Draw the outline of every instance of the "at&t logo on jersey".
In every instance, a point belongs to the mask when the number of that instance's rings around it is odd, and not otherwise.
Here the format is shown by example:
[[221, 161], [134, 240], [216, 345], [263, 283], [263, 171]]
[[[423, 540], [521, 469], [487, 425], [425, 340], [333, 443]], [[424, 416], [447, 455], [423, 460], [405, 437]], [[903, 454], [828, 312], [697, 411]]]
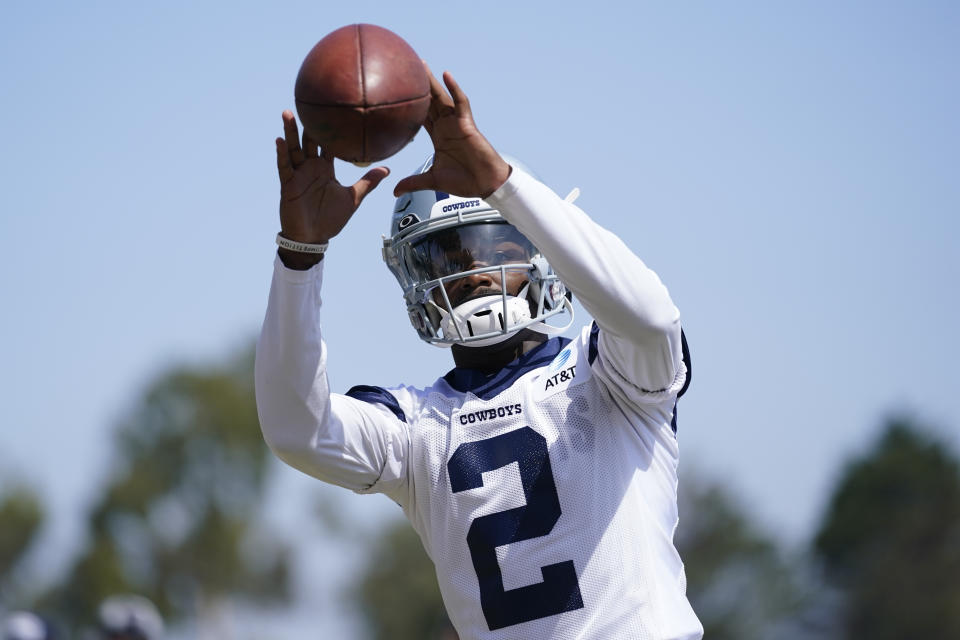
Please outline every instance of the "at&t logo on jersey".
[[576, 375], [576, 365], [572, 365], [547, 378], [544, 390], [547, 390], [561, 383], [570, 381], [574, 379]]
[[547, 370], [544, 391], [551, 389], [561, 383], [573, 380], [576, 375], [576, 364], [566, 366], [571, 357], [571, 349], [563, 349], [553, 360]]

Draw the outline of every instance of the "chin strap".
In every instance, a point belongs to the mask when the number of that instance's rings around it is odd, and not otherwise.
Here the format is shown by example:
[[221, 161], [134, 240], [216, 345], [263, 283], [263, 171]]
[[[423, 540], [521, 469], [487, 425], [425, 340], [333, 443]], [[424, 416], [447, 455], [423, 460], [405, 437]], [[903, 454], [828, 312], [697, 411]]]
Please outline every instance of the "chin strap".
[[526, 329], [546, 335], [557, 335], [567, 330], [574, 323], [574, 310], [570, 300], [563, 298], [564, 309], [569, 313], [569, 321], [563, 326], [552, 326], [543, 321], [535, 321], [531, 318], [527, 294], [529, 283], [520, 291], [518, 296], [507, 296], [506, 305], [507, 319], [503, 318], [504, 309], [503, 298], [498, 295], [486, 296], [465, 302], [456, 307], [452, 314], [434, 302], [430, 302], [441, 316], [440, 326], [444, 337], [466, 347], [484, 347], [500, 343], [508, 339], [522, 329]]
[[569, 314], [569, 320], [565, 325], [558, 327], [547, 324], [544, 320], [525, 327], [533, 331], [547, 335], [557, 335], [562, 333], [571, 327], [574, 321], [574, 309], [570, 300], [564, 297], [563, 302], [564, 306]]

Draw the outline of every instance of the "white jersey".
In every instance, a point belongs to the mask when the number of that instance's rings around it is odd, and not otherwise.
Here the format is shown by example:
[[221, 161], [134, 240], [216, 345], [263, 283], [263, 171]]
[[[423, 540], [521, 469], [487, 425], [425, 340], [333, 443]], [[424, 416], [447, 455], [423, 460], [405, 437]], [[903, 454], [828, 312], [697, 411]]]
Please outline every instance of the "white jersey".
[[400, 504], [434, 563], [447, 611], [461, 639], [512, 640], [519, 638], [637, 639], [700, 638], [703, 630], [686, 598], [683, 565], [672, 543], [677, 520], [676, 399], [686, 380], [678, 314], [660, 280], [615, 237], [532, 178], [515, 170], [506, 184], [486, 200], [542, 250], [565, 283], [597, 320], [572, 341], [556, 337], [534, 348], [490, 378], [472, 370], [455, 369], [427, 388], [357, 386], [344, 395], [329, 392], [326, 375], [326, 353], [318, 323], [323, 263], [306, 272], [289, 271], [277, 260], [256, 366], [257, 401], [265, 439], [278, 456], [306, 473], [361, 493], [382, 492]]

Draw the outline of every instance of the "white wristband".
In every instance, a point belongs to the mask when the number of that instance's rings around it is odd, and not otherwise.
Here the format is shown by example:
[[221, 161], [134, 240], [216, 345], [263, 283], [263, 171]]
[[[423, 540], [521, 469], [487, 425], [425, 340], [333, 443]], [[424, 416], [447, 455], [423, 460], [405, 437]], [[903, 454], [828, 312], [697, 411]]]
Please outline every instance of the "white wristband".
[[320, 255], [324, 254], [328, 247], [329, 243], [317, 244], [310, 244], [293, 241], [284, 237], [279, 232], [276, 237], [276, 244], [282, 248], [296, 252]]

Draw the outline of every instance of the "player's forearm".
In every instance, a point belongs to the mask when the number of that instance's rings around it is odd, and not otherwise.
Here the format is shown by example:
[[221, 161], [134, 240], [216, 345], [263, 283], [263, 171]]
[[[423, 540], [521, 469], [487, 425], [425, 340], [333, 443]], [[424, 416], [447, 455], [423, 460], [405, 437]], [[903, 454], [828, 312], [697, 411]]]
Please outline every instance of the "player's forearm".
[[255, 371], [256, 398], [262, 433], [267, 444], [278, 457], [292, 467], [326, 482], [357, 491], [369, 489], [383, 473], [390, 447], [398, 447], [387, 423], [391, 420], [374, 407], [330, 392], [326, 371], [326, 348], [321, 337], [319, 318], [322, 268], [310, 271], [294, 271], [275, 263], [274, 274], [267, 311], [257, 348]]
[[565, 202], [544, 185], [518, 171], [515, 176], [488, 200], [544, 253], [562, 280], [604, 329], [616, 335], [641, 341], [667, 333], [679, 333], [679, 313], [659, 277], [615, 235], [598, 225], [576, 206]]
[[319, 292], [322, 271], [292, 271], [275, 264], [274, 274], [267, 311], [257, 348], [255, 368], [255, 384], [258, 412], [265, 441], [278, 456], [291, 463], [309, 449], [324, 421], [329, 407], [329, 393], [325, 369], [325, 349], [319, 332], [318, 317], [320, 302]]
[[609, 366], [616, 370], [618, 379], [640, 391], [668, 390], [683, 382], [679, 313], [662, 282], [617, 236], [598, 225], [576, 206], [565, 202], [544, 185], [517, 171], [504, 188], [488, 200], [544, 253], [557, 273], [601, 327], [600, 350]]

